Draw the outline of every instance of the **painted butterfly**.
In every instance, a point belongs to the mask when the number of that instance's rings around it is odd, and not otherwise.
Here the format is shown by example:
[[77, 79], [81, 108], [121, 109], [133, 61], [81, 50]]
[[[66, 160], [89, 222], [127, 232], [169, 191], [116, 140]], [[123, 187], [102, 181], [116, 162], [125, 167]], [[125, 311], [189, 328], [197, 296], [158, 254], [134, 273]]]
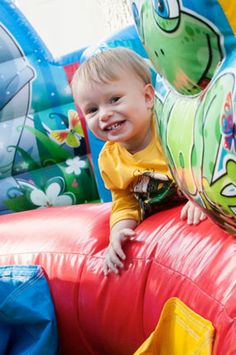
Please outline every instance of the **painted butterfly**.
[[228, 150], [232, 150], [234, 147], [234, 151], [236, 151], [236, 124], [234, 121], [234, 114], [233, 109], [232, 94], [230, 91], [227, 95], [226, 100], [224, 106], [224, 111], [221, 118], [222, 127], [222, 131], [224, 140], [224, 147]]
[[50, 132], [50, 136], [60, 144], [66, 143], [69, 146], [75, 148], [80, 146], [80, 141], [81, 137], [84, 137], [84, 133], [81, 125], [80, 118], [77, 112], [73, 110], [69, 110], [68, 113], [69, 128], [61, 130], [55, 130]]

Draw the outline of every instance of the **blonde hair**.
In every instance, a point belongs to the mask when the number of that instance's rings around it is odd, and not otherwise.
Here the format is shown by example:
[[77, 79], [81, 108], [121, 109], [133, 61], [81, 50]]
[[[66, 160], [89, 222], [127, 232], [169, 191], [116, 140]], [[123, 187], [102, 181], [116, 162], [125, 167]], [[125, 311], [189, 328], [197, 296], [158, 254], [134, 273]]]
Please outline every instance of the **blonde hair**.
[[82, 64], [79, 67], [75, 73], [72, 82], [72, 90], [74, 97], [77, 97], [76, 93], [77, 91], [77, 86], [80, 81], [85, 82], [90, 82], [99, 83], [101, 82], [106, 83], [114, 80], [118, 80], [120, 76], [120, 72], [126, 72], [131, 71], [138, 77], [146, 84], [151, 83], [151, 73], [148, 66], [143, 59], [137, 54], [133, 51], [127, 48], [123, 47], [118, 47], [114, 48], [111, 48], [105, 51], [96, 54], [92, 56], [86, 61]]

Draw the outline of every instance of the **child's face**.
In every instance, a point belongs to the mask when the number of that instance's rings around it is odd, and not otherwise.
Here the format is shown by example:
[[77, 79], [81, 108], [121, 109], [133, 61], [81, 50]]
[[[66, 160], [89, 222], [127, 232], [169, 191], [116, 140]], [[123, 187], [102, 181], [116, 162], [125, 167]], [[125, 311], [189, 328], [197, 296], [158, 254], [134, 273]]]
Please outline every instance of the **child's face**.
[[113, 141], [120, 142], [129, 149], [135, 142], [144, 140], [147, 133], [150, 129], [150, 126], [154, 96], [154, 90], [150, 84], [146, 85], [142, 80], [132, 73], [121, 73], [120, 78], [116, 80], [106, 83], [78, 83], [78, 95], [80, 107], [86, 119], [89, 129], [99, 138], [106, 141]]

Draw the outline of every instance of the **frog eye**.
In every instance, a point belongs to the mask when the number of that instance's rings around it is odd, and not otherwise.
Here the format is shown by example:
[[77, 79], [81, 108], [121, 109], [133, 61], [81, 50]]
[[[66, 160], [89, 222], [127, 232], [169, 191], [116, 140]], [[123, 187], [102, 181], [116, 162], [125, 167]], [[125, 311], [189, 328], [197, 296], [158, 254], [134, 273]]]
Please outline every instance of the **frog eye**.
[[143, 41], [143, 34], [142, 25], [140, 17], [140, 12], [136, 3], [132, 1], [131, 8], [133, 15], [134, 20], [140, 36]]
[[153, 13], [154, 13], [155, 20], [158, 26], [163, 30], [167, 32], [173, 32], [178, 27], [180, 18], [180, 11], [179, 4], [178, 0], [152, 0]]
[[160, 17], [168, 19], [175, 18], [179, 16], [179, 5], [177, 0], [152, 0], [153, 4], [153, 7], [156, 12]]

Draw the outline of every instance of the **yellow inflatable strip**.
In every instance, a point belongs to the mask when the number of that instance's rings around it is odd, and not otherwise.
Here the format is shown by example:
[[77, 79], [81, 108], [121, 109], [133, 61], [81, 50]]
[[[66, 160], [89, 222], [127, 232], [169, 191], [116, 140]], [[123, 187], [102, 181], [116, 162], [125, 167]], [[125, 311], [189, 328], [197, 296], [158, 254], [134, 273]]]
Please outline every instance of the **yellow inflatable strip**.
[[211, 322], [205, 319], [193, 311], [188, 307], [179, 299], [174, 297], [169, 299], [164, 306], [158, 323], [156, 328], [136, 352], [134, 355], [191, 355], [210, 355], [212, 352], [212, 347], [214, 332], [214, 328]]
[[236, 33], [236, 24], [235, 7], [235, 1], [223, 0], [219, 0], [219, 2], [224, 11], [227, 18], [234, 33], [235, 35]]

